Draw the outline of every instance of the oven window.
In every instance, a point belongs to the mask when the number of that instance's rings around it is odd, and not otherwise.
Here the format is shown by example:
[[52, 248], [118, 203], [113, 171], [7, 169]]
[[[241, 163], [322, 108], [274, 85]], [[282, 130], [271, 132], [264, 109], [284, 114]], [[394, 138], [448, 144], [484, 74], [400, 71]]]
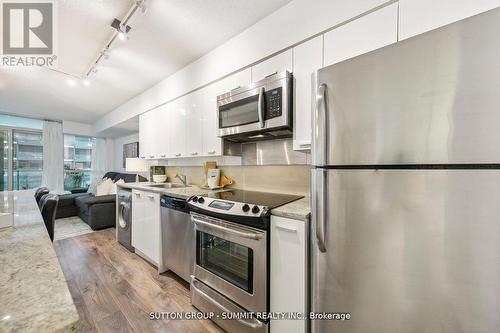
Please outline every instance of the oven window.
[[197, 247], [196, 260], [198, 265], [227, 281], [246, 291], [251, 294], [253, 293], [253, 250], [244, 246], [226, 240], [201, 231], [197, 231], [196, 239], [197, 243]]
[[225, 128], [239, 126], [252, 123], [255, 123], [259, 121], [258, 114], [258, 95], [256, 95], [219, 107], [219, 128]]

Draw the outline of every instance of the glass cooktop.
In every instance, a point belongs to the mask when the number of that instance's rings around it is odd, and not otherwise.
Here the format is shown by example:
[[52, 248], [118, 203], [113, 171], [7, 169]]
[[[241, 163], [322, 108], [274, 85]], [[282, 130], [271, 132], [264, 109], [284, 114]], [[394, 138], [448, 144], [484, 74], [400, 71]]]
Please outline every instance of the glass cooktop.
[[303, 198], [303, 196], [282, 194], [274, 193], [251, 191], [241, 190], [230, 190], [221, 192], [213, 193], [209, 193], [208, 197], [218, 199], [250, 204], [251, 205], [257, 205], [266, 206], [270, 209], [276, 208], [278, 207], [297, 200]]

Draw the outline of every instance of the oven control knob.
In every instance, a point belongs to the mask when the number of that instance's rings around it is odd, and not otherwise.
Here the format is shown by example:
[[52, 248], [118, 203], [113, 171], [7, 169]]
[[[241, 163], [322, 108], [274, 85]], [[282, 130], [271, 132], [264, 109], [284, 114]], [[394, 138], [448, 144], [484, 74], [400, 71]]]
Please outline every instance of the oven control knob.
[[242, 207], [243, 212], [248, 212], [250, 210], [250, 206], [248, 204], [244, 204]]
[[199, 197], [198, 199], [198, 203], [199, 203], [203, 204], [205, 200], [204, 199], [203, 197]]
[[260, 212], [260, 208], [257, 206], [253, 206], [252, 211], [252, 213], [256, 214]]
[[194, 196], [192, 199], [193, 202], [198, 202], [198, 197]]

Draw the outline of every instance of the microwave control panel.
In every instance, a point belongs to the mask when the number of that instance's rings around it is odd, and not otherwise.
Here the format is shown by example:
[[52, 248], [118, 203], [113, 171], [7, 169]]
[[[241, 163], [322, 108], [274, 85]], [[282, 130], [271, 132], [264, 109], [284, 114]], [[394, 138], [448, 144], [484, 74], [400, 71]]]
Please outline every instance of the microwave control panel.
[[280, 88], [273, 89], [265, 92], [266, 111], [265, 116], [266, 120], [282, 116], [282, 87], [278, 87]]

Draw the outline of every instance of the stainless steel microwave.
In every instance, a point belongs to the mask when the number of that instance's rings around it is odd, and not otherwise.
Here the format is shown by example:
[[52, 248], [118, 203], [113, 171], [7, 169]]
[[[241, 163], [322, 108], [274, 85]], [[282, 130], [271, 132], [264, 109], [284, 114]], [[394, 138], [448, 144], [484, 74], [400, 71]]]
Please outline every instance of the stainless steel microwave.
[[234, 89], [227, 93], [217, 97], [218, 115], [218, 136], [236, 142], [254, 141], [274, 138], [291, 137], [293, 126], [292, 90], [293, 79], [292, 74], [287, 71], [280, 73], [275, 73], [260, 81], [254, 83], [246, 87], [241, 87]]

